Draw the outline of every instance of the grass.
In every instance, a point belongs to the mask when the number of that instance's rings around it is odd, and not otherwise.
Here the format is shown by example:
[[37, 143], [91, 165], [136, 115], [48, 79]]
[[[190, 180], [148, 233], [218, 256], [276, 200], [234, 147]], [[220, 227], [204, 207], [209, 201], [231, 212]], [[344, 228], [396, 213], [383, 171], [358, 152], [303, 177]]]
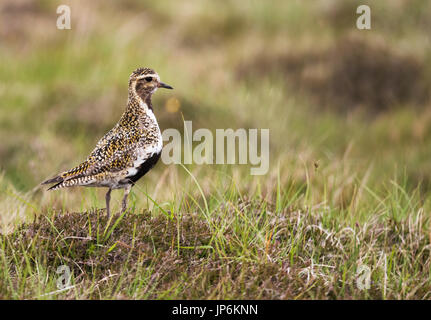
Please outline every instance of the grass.
[[[392, 183], [385, 194], [375, 194], [368, 189], [361, 190], [374, 199], [372, 215], [360, 223], [356, 222], [355, 199], [343, 210], [335, 210], [324, 204], [312, 205], [306, 184], [297, 193], [296, 186], [279, 192], [273, 203], [258, 193], [251, 197], [239, 194], [233, 181], [219, 197], [213, 196], [208, 199], [186, 196], [175, 202], [165, 204], [163, 210], [139, 211], [133, 208], [126, 214], [113, 216], [108, 220], [104, 210], [92, 210], [85, 212], [49, 212], [21, 225], [12, 232], [0, 237], [2, 281], [0, 289], [3, 298], [58, 299], [198, 299], [318, 299], [336, 298], [355, 299], [428, 299], [430, 290], [429, 222], [417, 193], [406, 194], [402, 186]], [[59, 291], [56, 284], [59, 276], [55, 271], [59, 265], [67, 265], [72, 269], [71, 290]], [[358, 288], [358, 268], [363, 265], [369, 267], [371, 283], [368, 291]]]
[[[355, 27], [355, 1], [303, 1], [299, 2], [255, 1], [240, 5], [235, 2], [197, 1], [188, 6], [173, 2], [140, 2], [129, 0], [127, 6], [112, 1], [108, 3], [72, 1], [72, 30], [59, 31], [55, 27], [57, 1], [11, 1], [0, 4], [0, 20], [5, 22], [0, 34], [7, 44], [0, 47], [0, 80], [0, 299], [379, 299], [430, 299], [431, 129], [431, 50], [427, 32], [431, 16], [427, 0], [371, 2], [373, 30], [359, 32]], [[104, 189], [71, 189], [48, 193], [38, 185], [43, 180], [82, 161], [100, 137], [118, 120], [125, 106], [128, 75], [138, 66], [151, 66], [176, 90], [156, 93], [153, 103], [161, 129], [176, 128], [183, 131], [183, 120], [193, 120], [193, 129], [204, 128], [270, 128], [270, 170], [265, 176], [251, 176], [248, 165], [158, 165], [131, 190], [129, 212], [119, 216], [121, 192], [114, 192], [112, 202], [115, 215], [108, 221], [104, 209]], [[59, 290], [57, 267], [65, 264], [72, 270], [71, 289]], [[358, 288], [364, 266], [370, 270], [370, 288], [363, 290]]]

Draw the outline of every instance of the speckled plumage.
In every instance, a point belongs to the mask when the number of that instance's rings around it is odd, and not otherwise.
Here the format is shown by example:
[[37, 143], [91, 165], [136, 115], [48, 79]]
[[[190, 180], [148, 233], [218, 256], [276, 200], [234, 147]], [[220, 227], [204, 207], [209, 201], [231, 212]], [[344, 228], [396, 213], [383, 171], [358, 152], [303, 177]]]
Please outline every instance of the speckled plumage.
[[87, 159], [79, 165], [41, 184], [56, 183], [47, 190], [55, 190], [66, 187], [81, 186], [108, 187], [109, 189], [106, 198], [108, 215], [109, 209], [110, 190], [114, 189], [125, 188], [125, 195], [123, 202], [123, 210], [125, 210], [127, 195], [134, 183], [154, 166], [160, 156], [163, 144], [160, 130], [152, 109], [151, 96], [159, 87], [172, 89], [171, 87], [161, 82], [159, 77], [154, 70], [147, 68], [139, 68], [132, 73], [129, 79], [129, 88], [127, 108], [117, 124], [107, 133], [102, 137]]

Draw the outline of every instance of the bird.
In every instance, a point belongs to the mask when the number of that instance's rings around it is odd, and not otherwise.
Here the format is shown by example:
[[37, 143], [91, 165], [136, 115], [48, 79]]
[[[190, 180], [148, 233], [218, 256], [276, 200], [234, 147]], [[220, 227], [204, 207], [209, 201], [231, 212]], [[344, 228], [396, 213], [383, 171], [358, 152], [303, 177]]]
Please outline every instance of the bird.
[[127, 210], [127, 199], [131, 189], [140, 178], [153, 168], [160, 158], [163, 146], [163, 141], [161, 132], [153, 110], [152, 96], [158, 88], [173, 89], [170, 85], [161, 82], [158, 74], [152, 68], [138, 68], [130, 75], [128, 85], [128, 97], [126, 109], [117, 124], [100, 139], [93, 150], [84, 162], [41, 183], [43, 185], [54, 184], [46, 190], [57, 190], [63, 188], [79, 186], [92, 187], [104, 187], [109, 188], [105, 196], [107, 217], [110, 217], [110, 207], [111, 191], [115, 189], [124, 189], [124, 195], [122, 199], [122, 207], [121, 214]]

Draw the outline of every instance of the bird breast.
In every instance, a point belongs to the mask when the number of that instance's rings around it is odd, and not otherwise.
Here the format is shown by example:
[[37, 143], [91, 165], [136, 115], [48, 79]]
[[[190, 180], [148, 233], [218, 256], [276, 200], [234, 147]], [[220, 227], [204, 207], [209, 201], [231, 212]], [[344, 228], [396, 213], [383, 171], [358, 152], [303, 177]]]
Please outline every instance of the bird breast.
[[136, 174], [137, 169], [145, 162], [154, 155], [161, 153], [163, 145], [163, 141], [159, 126], [152, 110], [148, 109], [146, 115], [143, 120], [143, 135], [141, 140], [136, 150], [136, 157], [133, 163], [133, 168], [128, 171], [128, 175], [132, 175]]

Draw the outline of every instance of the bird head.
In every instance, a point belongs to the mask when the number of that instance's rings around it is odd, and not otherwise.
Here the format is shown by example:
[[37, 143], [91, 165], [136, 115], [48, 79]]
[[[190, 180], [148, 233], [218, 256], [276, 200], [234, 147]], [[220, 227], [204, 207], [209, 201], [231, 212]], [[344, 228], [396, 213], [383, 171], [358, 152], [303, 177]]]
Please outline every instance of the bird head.
[[143, 100], [152, 94], [159, 88], [173, 89], [172, 87], [160, 81], [160, 77], [153, 69], [147, 68], [138, 68], [130, 75], [129, 82], [129, 89]]

